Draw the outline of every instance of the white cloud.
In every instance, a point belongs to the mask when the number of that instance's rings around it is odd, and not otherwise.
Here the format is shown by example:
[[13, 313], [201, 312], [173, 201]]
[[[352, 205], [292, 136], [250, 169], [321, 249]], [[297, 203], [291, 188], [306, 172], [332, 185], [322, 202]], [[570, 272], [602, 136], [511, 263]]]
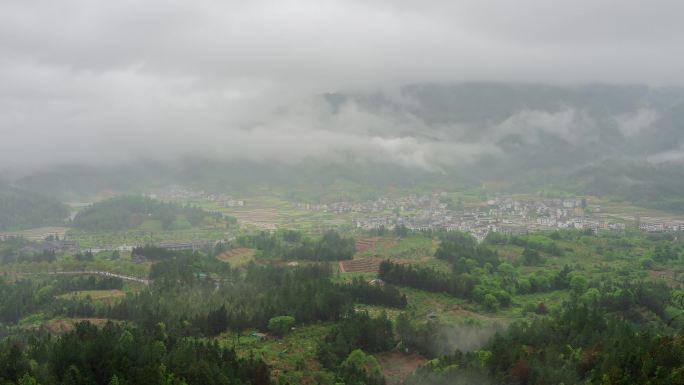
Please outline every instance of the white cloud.
[[[419, 82], [498, 81], [568, 83], [599, 81], [683, 85], [684, 25], [678, 18], [684, 8], [679, 1], [661, 0], [645, 3], [635, 0], [598, 2], [586, 0], [562, 3], [533, 0], [484, 2], [472, 0], [453, 2], [290, 0], [273, 1], [101, 0], [6, 0], [0, 3], [0, 164], [42, 166], [63, 162], [117, 163], [140, 158], [171, 160], [184, 155], [210, 155], [223, 157], [291, 161], [309, 156], [337, 157], [343, 154], [435, 168], [446, 162], [468, 161], [480, 154], [498, 153], [491, 144], [457, 142], [409, 134], [427, 129], [418, 118], [406, 123], [386, 114], [373, 115], [350, 106], [336, 115], [312, 105], [286, 116], [271, 113], [279, 107], [294, 105], [317, 93], [339, 90], [372, 90]], [[505, 131], [547, 132], [572, 140], [580, 113], [569, 110], [553, 114], [529, 111], [513, 116], [499, 128]], [[648, 122], [649, 115], [639, 114], [621, 123], [627, 133]]]
[[649, 127], [658, 120], [658, 115], [656, 111], [650, 108], [641, 108], [634, 112], [619, 115], [614, 118], [621, 133], [626, 137], [630, 137]]
[[655, 154], [648, 157], [648, 161], [654, 163], [658, 164], [663, 163], [684, 163], [684, 145], [678, 148], [678, 149], [666, 151]]
[[489, 139], [496, 142], [510, 135], [517, 135], [523, 138], [529, 143], [539, 143], [539, 135], [543, 133], [558, 137], [570, 143], [577, 144], [582, 138], [582, 134], [593, 127], [594, 122], [584, 114], [572, 108], [565, 108], [556, 112], [533, 110], [523, 110], [513, 115], [494, 127]]

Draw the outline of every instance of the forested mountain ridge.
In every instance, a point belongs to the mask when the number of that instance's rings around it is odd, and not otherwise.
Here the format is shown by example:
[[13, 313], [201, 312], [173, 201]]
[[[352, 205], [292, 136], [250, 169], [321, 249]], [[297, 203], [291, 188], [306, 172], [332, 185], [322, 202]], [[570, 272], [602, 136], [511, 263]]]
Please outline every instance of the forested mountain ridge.
[[213, 214], [193, 206], [182, 206], [175, 204], [156, 201], [150, 198], [138, 196], [121, 196], [93, 204], [77, 214], [72, 223], [75, 228], [113, 231], [134, 228], [140, 225], [147, 220], [153, 220], [160, 221], [162, 229], [167, 230], [189, 228], [201, 224], [206, 218], [213, 217], [219, 219], [224, 217], [219, 214]]
[[0, 230], [16, 230], [27, 228], [61, 224], [67, 218], [69, 213], [67, 207], [59, 202], [34, 192], [30, 192], [18, 189], [5, 184], [0, 181]]

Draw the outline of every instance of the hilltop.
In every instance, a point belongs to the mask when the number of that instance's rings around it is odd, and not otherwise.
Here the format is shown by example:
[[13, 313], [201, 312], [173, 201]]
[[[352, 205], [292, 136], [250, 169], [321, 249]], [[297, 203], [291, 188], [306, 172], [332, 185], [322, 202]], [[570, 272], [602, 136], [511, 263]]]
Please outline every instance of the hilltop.
[[77, 214], [73, 220], [73, 227], [84, 230], [116, 231], [137, 228], [146, 222], [153, 221], [157, 222], [163, 230], [179, 230], [188, 229], [194, 226], [198, 226], [207, 220], [215, 221], [223, 218], [222, 214], [214, 214], [193, 206], [182, 206], [177, 204], [160, 202], [146, 197], [136, 196], [121, 196], [93, 204]]

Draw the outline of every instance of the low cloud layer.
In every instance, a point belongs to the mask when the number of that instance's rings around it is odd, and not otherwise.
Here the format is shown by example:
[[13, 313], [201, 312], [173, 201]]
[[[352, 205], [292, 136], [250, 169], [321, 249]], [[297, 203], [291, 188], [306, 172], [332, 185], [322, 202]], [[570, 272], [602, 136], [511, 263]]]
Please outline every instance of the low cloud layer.
[[[377, 160], [431, 169], [497, 154], [496, 136], [514, 132], [533, 137], [539, 131], [550, 131], [568, 141], [575, 140], [573, 126], [587, 123], [581, 112], [569, 108], [558, 112], [522, 111], [502, 122], [492, 122], [495, 133], [489, 142], [411, 134], [431, 131], [420, 118], [365, 111], [352, 103], [333, 113], [312, 96], [329, 91], [390, 90], [407, 83], [480, 81], [535, 82], [570, 84], [597, 82], [663, 84], [683, 84], [684, 28], [678, 17], [684, 9], [679, 1], [577, 1], [561, 4], [544, 1], [438, 1], [427, 4], [405, 1], [177, 1], [31, 1], [9, 0], [0, 2], [0, 168], [38, 168], [61, 163], [117, 164], [139, 159], [170, 161], [191, 155], [225, 159], [271, 160], [292, 163], [311, 157]], [[615, 118], [625, 135], [633, 135], [657, 118], [646, 109]]]

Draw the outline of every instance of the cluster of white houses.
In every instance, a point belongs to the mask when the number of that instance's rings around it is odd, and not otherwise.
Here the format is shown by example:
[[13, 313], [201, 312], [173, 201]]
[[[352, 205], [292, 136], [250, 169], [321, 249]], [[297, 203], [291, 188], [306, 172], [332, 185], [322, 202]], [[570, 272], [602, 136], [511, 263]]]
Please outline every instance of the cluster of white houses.
[[413, 194], [397, 198], [382, 197], [373, 201], [359, 202], [354, 202], [344, 201], [321, 204], [298, 203], [296, 207], [306, 210], [339, 214], [348, 213], [364, 213], [369, 214], [390, 211], [398, 211], [402, 212], [417, 209], [446, 208], [447, 204], [439, 201], [439, 198], [447, 196], [445, 192], [439, 192], [429, 195], [420, 195]]
[[189, 201], [207, 201], [216, 203], [220, 207], [245, 207], [245, 201], [241, 199], [237, 199], [227, 194], [215, 193], [209, 193], [202, 190], [193, 190], [177, 185], [173, 185], [160, 190], [143, 194], [143, 195], [151, 198], [169, 202], [178, 202], [185, 203]]
[[638, 222], [638, 226], [641, 231], [648, 232], [677, 232], [684, 231], [684, 221], [668, 221], [652, 218], [646, 219], [640, 219]]
[[[624, 232], [627, 226], [624, 222], [608, 220], [601, 215], [601, 206], [595, 206], [588, 209], [586, 200], [580, 198], [562, 199], [518, 200], [507, 198], [502, 198], [488, 201], [487, 204], [467, 210], [451, 210], [433, 196], [414, 213], [395, 212], [383, 215], [359, 216], [354, 219], [355, 227], [369, 230], [381, 228], [391, 229], [396, 226], [402, 225], [411, 230], [439, 230], [468, 232], [479, 239], [484, 239], [489, 232], [497, 232], [514, 235], [535, 231], [550, 231], [558, 229], [567, 229], [590, 230], [595, 233], [602, 231]], [[638, 221], [640, 230], [646, 232], [671, 232], [684, 231], [684, 221], [667, 221], [653, 218]]]

